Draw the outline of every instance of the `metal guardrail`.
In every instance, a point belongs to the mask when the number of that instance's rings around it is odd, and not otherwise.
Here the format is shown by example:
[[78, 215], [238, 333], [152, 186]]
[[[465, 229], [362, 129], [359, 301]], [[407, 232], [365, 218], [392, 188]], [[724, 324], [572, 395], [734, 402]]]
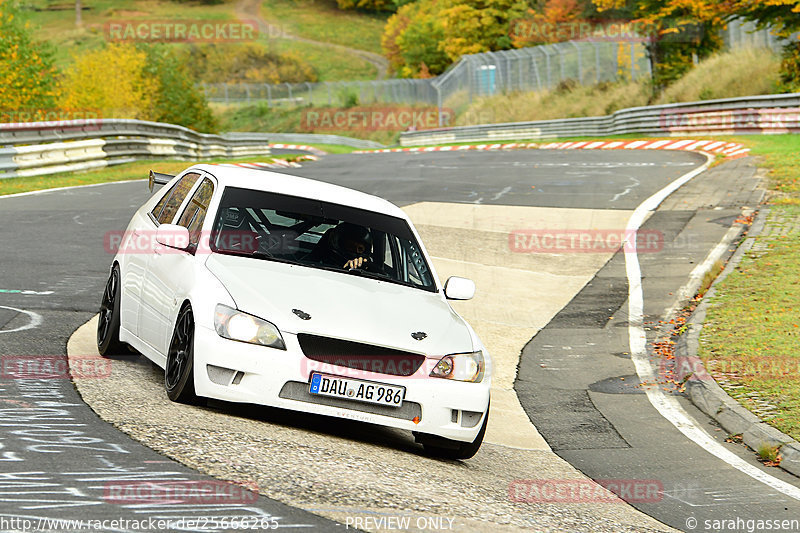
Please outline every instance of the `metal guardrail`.
[[[274, 143], [299, 144], [322, 144], [343, 145], [359, 149], [375, 149], [386, 148], [383, 144], [373, 141], [337, 135], [327, 134], [299, 133], [277, 133], [272, 132], [264, 134]], [[250, 134], [244, 133], [233, 132], [226, 134], [227, 138], [234, 139], [238, 139]]]
[[607, 116], [454, 127], [402, 133], [400, 139], [401, 146], [418, 146], [430, 144], [469, 142], [485, 142], [528, 139], [533, 140], [564, 137], [595, 137], [625, 134], [661, 135], [665, 136], [690, 134], [701, 135], [779, 133], [800, 132], [800, 93], [744, 97], [631, 108], [624, 109]]
[[143, 158], [163, 158], [191, 160], [224, 157], [239, 157], [270, 154], [268, 135], [255, 133], [236, 135], [219, 135], [199, 133], [181, 126], [145, 121], [122, 119], [97, 119], [31, 123], [8, 123], [0, 124], [0, 151], [0, 178], [46, 175], [60, 172], [84, 170], [134, 161]]

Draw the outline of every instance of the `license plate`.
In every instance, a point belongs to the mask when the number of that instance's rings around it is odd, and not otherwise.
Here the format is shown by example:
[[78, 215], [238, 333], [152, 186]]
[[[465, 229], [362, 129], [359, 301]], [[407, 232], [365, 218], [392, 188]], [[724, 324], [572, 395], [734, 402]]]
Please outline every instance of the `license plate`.
[[316, 373], [312, 373], [309, 392], [314, 394], [339, 398], [392, 407], [400, 407], [405, 395], [405, 387], [386, 384], [356, 379], [345, 378], [338, 376]]

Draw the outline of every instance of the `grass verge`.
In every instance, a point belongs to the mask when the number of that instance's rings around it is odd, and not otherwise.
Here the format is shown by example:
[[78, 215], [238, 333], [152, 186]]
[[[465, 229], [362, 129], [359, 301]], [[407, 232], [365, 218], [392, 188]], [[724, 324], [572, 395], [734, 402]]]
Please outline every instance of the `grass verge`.
[[769, 188], [775, 192], [766, 228], [735, 270], [718, 284], [701, 333], [700, 355], [709, 371], [729, 394], [772, 426], [800, 441], [800, 353], [797, 349], [800, 338], [800, 318], [795, 310], [800, 297], [800, 198], [800, 187], [796, 181], [800, 169], [800, 138], [794, 135], [739, 138], [751, 147], [752, 153], [761, 157], [763, 165], [770, 169]]
[[[113, 182], [147, 178], [149, 170], [170, 174], [175, 174], [198, 162], [175, 160], [148, 160], [88, 171], [62, 173], [53, 175], [0, 179], [0, 196], [56, 188]], [[235, 159], [218, 159], [202, 162], [206, 163], [216, 163], [267, 161], [274, 159], [292, 159], [297, 156], [286, 155], [273, 157], [265, 156], [260, 156]], [[355, 148], [339, 145], [328, 145], [320, 144], [314, 146], [329, 153], [349, 153]]]
[[265, 19], [279, 25], [290, 33], [299, 36], [318, 41], [334, 43], [349, 47], [377, 53], [381, 53], [381, 37], [389, 14], [379, 14], [364, 12], [345, 11], [338, 8], [335, 0], [268, 0], [262, 3], [262, 14]]

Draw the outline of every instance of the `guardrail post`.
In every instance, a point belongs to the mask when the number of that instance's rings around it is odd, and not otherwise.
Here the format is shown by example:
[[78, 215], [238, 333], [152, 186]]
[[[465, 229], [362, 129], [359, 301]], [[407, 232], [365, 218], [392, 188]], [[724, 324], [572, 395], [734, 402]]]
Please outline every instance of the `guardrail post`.
[[549, 46], [546, 46], [542, 49], [545, 54], [546, 58], [546, 62], [547, 78], [548, 88], [552, 88], [553, 85], [552, 80], [551, 68], [550, 53]]
[[224, 85], [224, 99], [227, 104], [229, 102], [228, 95], [228, 84], [226, 83], [222, 85]]
[[578, 69], [578, 74], [579, 82], [582, 86], [583, 82], [583, 72], [582, 57], [581, 48], [578, 44], [573, 41], [570, 41], [575, 47], [577, 51]]
[[437, 94], [438, 121], [438, 126], [443, 128], [443, 107], [441, 94], [440, 87], [434, 86], [436, 90]]
[[305, 82], [305, 83], [308, 88], [309, 101], [309, 105], [313, 105], [313, 100], [312, 87], [311, 83], [307, 82]]
[[268, 107], [271, 108], [272, 106], [271, 84], [265, 84], [267, 91]]
[[[532, 53], [531, 58], [531, 63], [536, 79], [537, 87], [540, 91], [542, 88], [541, 80], [537, 61], [535, 56]], [[544, 54], [544, 52], [541, 53]]]

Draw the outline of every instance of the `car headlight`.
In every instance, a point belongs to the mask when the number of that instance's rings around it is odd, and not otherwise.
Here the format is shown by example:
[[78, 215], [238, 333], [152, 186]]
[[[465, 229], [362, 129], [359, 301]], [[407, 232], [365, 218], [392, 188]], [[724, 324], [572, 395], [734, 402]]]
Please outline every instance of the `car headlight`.
[[215, 311], [214, 323], [216, 332], [222, 337], [233, 340], [277, 348], [282, 350], [286, 349], [283, 339], [277, 327], [273, 324], [265, 320], [229, 307], [222, 304], [217, 304]]
[[446, 355], [439, 360], [431, 372], [429, 376], [460, 381], [471, 382], [481, 382], [484, 376], [485, 364], [482, 351], [478, 351], [470, 353], [462, 353]]

